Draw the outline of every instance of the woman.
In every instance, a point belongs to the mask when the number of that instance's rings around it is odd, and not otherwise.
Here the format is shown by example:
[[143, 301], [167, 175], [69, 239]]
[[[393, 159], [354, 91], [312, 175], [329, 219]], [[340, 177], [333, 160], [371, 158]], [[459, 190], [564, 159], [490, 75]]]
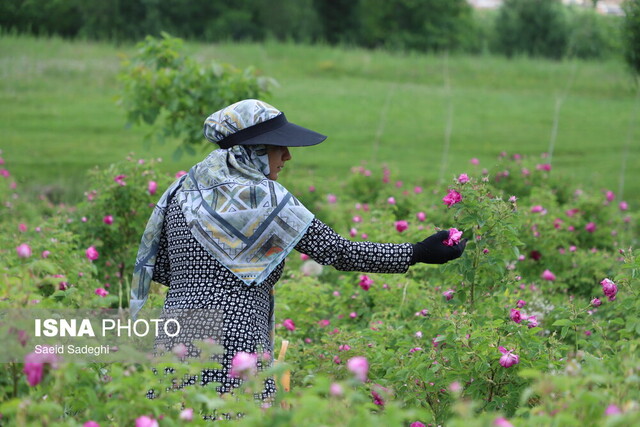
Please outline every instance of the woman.
[[[337, 270], [386, 273], [404, 273], [414, 263], [443, 263], [461, 256], [466, 242], [451, 246], [443, 245], [449, 233], [444, 230], [416, 244], [389, 244], [348, 241], [320, 221], [277, 181], [279, 173], [292, 158], [288, 147], [315, 145], [323, 141], [325, 136], [288, 122], [282, 112], [261, 101], [249, 99], [238, 102], [214, 113], [205, 121], [204, 134], [208, 140], [221, 146], [172, 185], [160, 199], [145, 230], [135, 266], [130, 307], [134, 318], [146, 300], [151, 279], [169, 287], [164, 306], [168, 310], [212, 310], [222, 314], [221, 325], [214, 331], [224, 347], [224, 353], [220, 359], [221, 369], [203, 370], [200, 385], [213, 381], [219, 383], [218, 392], [229, 392], [242, 382], [231, 369], [232, 358], [239, 353], [273, 352], [273, 287], [282, 273], [285, 257], [294, 249], [309, 256], [320, 264], [334, 266]], [[274, 379], [268, 379], [261, 396], [265, 398], [275, 393]], [[270, 358], [259, 358], [257, 369], [263, 369], [270, 365]], [[186, 382], [194, 384], [198, 378], [191, 378]]]

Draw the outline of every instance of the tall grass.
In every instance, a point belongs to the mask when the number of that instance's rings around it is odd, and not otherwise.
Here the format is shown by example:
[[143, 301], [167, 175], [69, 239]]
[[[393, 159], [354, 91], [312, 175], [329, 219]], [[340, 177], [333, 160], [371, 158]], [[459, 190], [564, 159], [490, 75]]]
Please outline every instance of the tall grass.
[[[240, 67], [252, 65], [280, 82], [268, 101], [285, 112], [290, 120], [329, 135], [329, 139], [319, 146], [293, 150], [294, 161], [284, 180], [294, 180], [312, 173], [317, 180], [340, 179], [351, 167], [367, 160], [372, 168], [385, 162], [404, 179], [429, 184], [437, 181], [443, 160], [443, 144], [449, 140], [448, 157], [444, 169], [445, 178], [466, 171], [469, 159], [476, 156], [486, 168], [492, 165], [500, 151], [537, 156], [549, 148], [549, 137], [556, 122], [552, 171], [589, 187], [618, 189], [622, 151], [627, 149], [624, 192], [631, 203], [640, 193], [640, 148], [636, 135], [628, 147], [630, 123], [639, 120], [634, 108], [635, 86], [621, 61], [568, 63], [520, 58], [510, 60], [491, 56], [448, 56], [445, 74], [442, 55], [397, 54], [386, 52], [269, 42], [262, 44], [187, 44], [186, 51], [203, 61], [228, 62]], [[115, 102], [118, 91], [117, 74], [120, 56], [134, 54], [135, 47], [56, 39], [39, 39], [6, 35], [0, 38], [0, 125], [6, 166], [21, 182], [37, 190], [59, 191], [73, 199], [82, 191], [85, 170], [120, 160], [133, 151], [137, 157], [162, 157], [167, 172], [188, 168], [213, 147], [204, 145], [201, 154], [172, 162], [173, 141], [144, 148], [142, 142], [146, 129], [126, 129], [124, 114]], [[564, 95], [561, 109], [555, 110], [559, 94]], [[194, 126], [200, 127], [205, 117], [194, 117]], [[570, 89], [563, 93], [572, 77]]]

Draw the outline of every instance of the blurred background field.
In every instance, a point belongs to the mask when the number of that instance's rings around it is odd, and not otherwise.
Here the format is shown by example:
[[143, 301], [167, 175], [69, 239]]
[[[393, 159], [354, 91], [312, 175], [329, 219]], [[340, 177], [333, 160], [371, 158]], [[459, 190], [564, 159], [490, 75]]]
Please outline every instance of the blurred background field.
[[[481, 167], [491, 167], [500, 152], [537, 156], [548, 151], [557, 110], [557, 135], [553, 157], [553, 173], [587, 185], [619, 191], [624, 171], [624, 197], [634, 200], [640, 192], [640, 145], [629, 142], [638, 138], [635, 86], [621, 59], [598, 61], [571, 60], [555, 61], [522, 57], [509, 59], [488, 55], [394, 53], [385, 51], [268, 41], [264, 43], [187, 43], [186, 52], [204, 63], [212, 60], [241, 67], [254, 66], [260, 74], [275, 78], [278, 84], [266, 100], [285, 112], [290, 120], [330, 136], [321, 146], [295, 150], [285, 181], [312, 174], [315, 180], [340, 179], [351, 167], [366, 162], [371, 167], [386, 163], [404, 179], [429, 185], [442, 175], [447, 179], [455, 173], [466, 172], [471, 157], [479, 158]], [[125, 127], [125, 113], [116, 103], [120, 88], [116, 77], [122, 56], [135, 54], [135, 46], [48, 38], [6, 35], [0, 38], [0, 121], [3, 156], [11, 162], [11, 174], [33, 191], [49, 191], [70, 202], [81, 196], [85, 172], [94, 165], [105, 166], [132, 153], [141, 158], [163, 158], [162, 168], [167, 171], [186, 169], [202, 158], [213, 146], [204, 144], [200, 153], [173, 161], [171, 156], [176, 143], [142, 145], [146, 129]], [[443, 159], [448, 123], [450, 127], [450, 153]], [[200, 127], [205, 117], [193, 117], [193, 127]], [[565, 101], [556, 109], [558, 99]]]

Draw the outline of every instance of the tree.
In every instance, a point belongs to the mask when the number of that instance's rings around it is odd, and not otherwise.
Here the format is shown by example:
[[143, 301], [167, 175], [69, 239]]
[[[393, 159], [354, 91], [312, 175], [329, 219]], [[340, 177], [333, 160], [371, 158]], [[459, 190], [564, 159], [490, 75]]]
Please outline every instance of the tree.
[[209, 114], [232, 103], [248, 98], [261, 98], [267, 94], [272, 79], [265, 77], [258, 77], [253, 69], [238, 70], [232, 66], [214, 63], [202, 65], [192, 58], [181, 54], [182, 40], [163, 33], [160, 39], [149, 36], [142, 42], [138, 44], [138, 53], [132, 58], [124, 62], [119, 78], [123, 85], [123, 92], [121, 103], [125, 109], [130, 123], [155, 125], [149, 136], [155, 136], [161, 141], [168, 137], [178, 138], [183, 144], [176, 149], [175, 157], [179, 157], [183, 150], [194, 154], [193, 146], [198, 145], [205, 141], [202, 132], [202, 124]]
[[625, 15], [623, 29], [623, 33], [625, 53], [625, 59], [633, 71], [636, 76], [640, 75], [640, 0], [628, 0], [623, 4]]
[[557, 59], [562, 58], [566, 53], [569, 37], [569, 28], [564, 7], [558, 0], [507, 0], [501, 8], [496, 21], [496, 28], [498, 49], [509, 57], [518, 54], [527, 54], [531, 56], [539, 56]]

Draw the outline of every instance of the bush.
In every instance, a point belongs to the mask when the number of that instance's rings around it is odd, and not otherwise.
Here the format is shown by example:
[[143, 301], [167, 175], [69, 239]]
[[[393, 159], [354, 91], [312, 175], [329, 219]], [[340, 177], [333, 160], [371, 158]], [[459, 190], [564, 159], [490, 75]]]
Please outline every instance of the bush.
[[598, 14], [593, 9], [574, 8], [570, 8], [569, 19], [570, 32], [567, 53], [568, 57], [589, 58], [605, 58], [621, 53], [621, 26], [622, 20], [618, 17], [603, 16]]
[[246, 98], [262, 98], [268, 93], [268, 89], [273, 80], [266, 77], [259, 77], [254, 69], [238, 70], [232, 66], [213, 63], [205, 66], [179, 52], [183, 42], [164, 33], [161, 39], [148, 36], [145, 41], [138, 44], [138, 52], [136, 56], [123, 62], [119, 78], [123, 85], [123, 92], [121, 103], [126, 111], [129, 122], [137, 124], [144, 123], [155, 126], [150, 132], [149, 137], [154, 136], [161, 141], [169, 137], [179, 138], [183, 144], [174, 152], [178, 158], [183, 149], [190, 153], [194, 153], [193, 145], [198, 145], [205, 141], [202, 132], [202, 126], [193, 123], [202, 123], [214, 111]]
[[501, 8], [496, 21], [497, 48], [502, 53], [509, 57], [520, 54], [556, 59], [560, 59], [566, 54], [569, 41], [569, 35], [570, 31], [564, 6], [557, 0], [506, 0]]
[[454, 50], [460, 48], [465, 42], [472, 23], [470, 6], [463, 0], [433, 0], [418, 2], [411, 0], [386, 1], [382, 0], [360, 0], [360, 29], [358, 39], [360, 44], [366, 47], [385, 47], [393, 49], [402, 49], [422, 51], [435, 51]]
[[[502, 158], [491, 173], [482, 173], [479, 166], [467, 169], [468, 179], [452, 179], [446, 187], [424, 190], [391, 179], [392, 172], [354, 168], [352, 176], [333, 186], [343, 185], [337, 200], [319, 197], [319, 189], [308, 190], [314, 182], [297, 182], [316, 209], [324, 211], [340, 233], [357, 227], [357, 241], [366, 233], [371, 241], [406, 242], [432, 234], [435, 227], [458, 226], [469, 240], [463, 257], [444, 266], [417, 265], [403, 275], [368, 274], [366, 291], [361, 273], [322, 268], [312, 275], [303, 257], [291, 254], [276, 292], [277, 340], [290, 340], [287, 362], [246, 381], [234, 394], [216, 395], [213, 384], [165, 390], [184, 376], [198, 374], [201, 363], [166, 363], [176, 371], [168, 376], [154, 375], [147, 365], [128, 363], [66, 363], [44, 368], [37, 384], [27, 384], [23, 363], [15, 362], [0, 372], [0, 414], [7, 425], [80, 425], [92, 419], [103, 425], [132, 425], [144, 416], [160, 420], [159, 425], [181, 425], [192, 416], [195, 425], [203, 414], [243, 414], [237, 425], [258, 426], [285, 425], [406, 425], [416, 422], [455, 426], [507, 425], [500, 418], [507, 416], [515, 426], [562, 425], [637, 425], [640, 420], [637, 349], [640, 344], [639, 253], [628, 248], [638, 244], [638, 216], [610, 192], [567, 189], [567, 180], [554, 177], [546, 164], [516, 155]], [[35, 307], [116, 307], [123, 292], [111, 287], [106, 298], [94, 293], [105, 282], [105, 274], [115, 275], [113, 263], [133, 257], [152, 202], [173, 177], [158, 175], [156, 162], [132, 159], [95, 173], [87, 192], [90, 198], [76, 209], [43, 207], [51, 216], [37, 231], [35, 215], [21, 232], [18, 203], [28, 206], [28, 200], [13, 199], [12, 181], [0, 176], [0, 200], [5, 208], [0, 220], [0, 308]], [[271, 408], [256, 406], [252, 393], [267, 374], [279, 377], [285, 368], [291, 368], [292, 392], [279, 391]], [[358, 381], [345, 365], [354, 356], [366, 356], [369, 366], [367, 382]], [[461, 202], [445, 207], [442, 198], [450, 189], [461, 193]], [[617, 295], [606, 295], [600, 282], [606, 277], [617, 283]], [[84, 254], [88, 244], [97, 246], [101, 256], [91, 263]], [[33, 255], [21, 257], [14, 248], [20, 242], [30, 245]], [[20, 334], [5, 335], [6, 345], [19, 345]], [[518, 356], [517, 363], [505, 367], [506, 351]], [[149, 194], [148, 180], [158, 180], [158, 194]], [[401, 232], [393, 226], [396, 220], [406, 220], [409, 228]], [[144, 398], [149, 387], [160, 391], [157, 399]], [[112, 224], [104, 224], [103, 216], [114, 212]], [[160, 298], [151, 298], [149, 306], [162, 305]], [[159, 286], [153, 285], [151, 297], [158, 297]], [[284, 318], [293, 321], [294, 327], [282, 326]], [[552, 271], [556, 277], [543, 276], [544, 269]]]

